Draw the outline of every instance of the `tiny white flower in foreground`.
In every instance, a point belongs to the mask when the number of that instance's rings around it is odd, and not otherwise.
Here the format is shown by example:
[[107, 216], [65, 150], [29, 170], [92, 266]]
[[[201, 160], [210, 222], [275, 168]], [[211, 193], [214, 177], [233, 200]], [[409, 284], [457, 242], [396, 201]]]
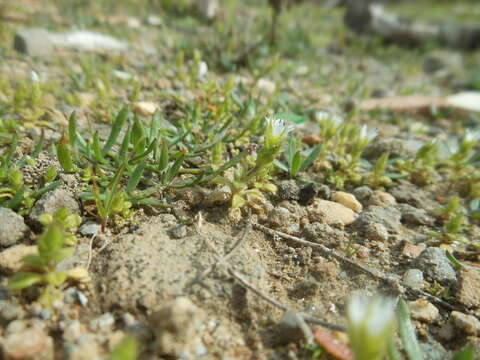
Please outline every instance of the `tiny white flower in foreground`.
[[36, 71], [32, 70], [30, 73], [30, 79], [34, 82], [39, 82], [40, 80], [39, 76]]
[[293, 126], [287, 126], [284, 120], [278, 118], [270, 117], [266, 117], [267, 125], [266, 135], [267, 141], [278, 142], [282, 141], [294, 128]]
[[364, 124], [361, 128], [360, 130], [360, 134], [359, 135], [360, 139], [364, 139], [370, 142], [372, 140], [378, 135], [378, 130], [376, 129], [369, 129], [367, 125]]
[[385, 354], [387, 348], [388, 342], [393, 334], [395, 326], [395, 311], [397, 300], [386, 298], [380, 296], [370, 297], [355, 295], [348, 304], [347, 312], [348, 320], [348, 329], [350, 341], [356, 360], [381, 360]]
[[480, 132], [469, 129], [467, 129], [465, 133], [464, 140], [464, 141], [469, 142], [478, 142], [480, 139]]

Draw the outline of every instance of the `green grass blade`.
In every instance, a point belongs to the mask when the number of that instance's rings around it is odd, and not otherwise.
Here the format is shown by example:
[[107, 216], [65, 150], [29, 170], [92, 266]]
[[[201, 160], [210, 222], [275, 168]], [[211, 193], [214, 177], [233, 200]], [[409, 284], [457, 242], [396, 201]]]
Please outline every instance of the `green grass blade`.
[[64, 135], [63, 134], [62, 138], [57, 145], [57, 157], [59, 162], [63, 169], [66, 173], [74, 173], [76, 170], [74, 164], [73, 165], [72, 153], [69, 142], [68, 138]]
[[113, 200], [122, 176], [126, 165], [122, 163], [122, 165], [118, 170], [110, 185], [105, 198], [105, 209], [107, 216], [110, 214], [112, 205], [113, 204]]
[[129, 179], [127, 184], [126, 191], [128, 193], [132, 192], [138, 185], [140, 181], [144, 171], [145, 167], [145, 162], [141, 162], [135, 169], [131, 175]]
[[112, 128], [107, 141], [101, 151], [102, 155], [106, 155], [112, 147], [116, 142], [119, 135], [124, 125], [128, 118], [129, 112], [129, 108], [125, 106], [118, 114], [113, 123]]
[[397, 309], [397, 319], [399, 330], [400, 337], [402, 341], [403, 346], [409, 360], [422, 360], [423, 356], [417, 339], [414, 327], [410, 320], [410, 314], [408, 306], [404, 300], [400, 300]]
[[320, 144], [314, 148], [304, 160], [302, 163], [299, 171], [301, 172], [304, 171], [310, 167], [318, 158], [320, 156], [324, 149], [324, 144]]

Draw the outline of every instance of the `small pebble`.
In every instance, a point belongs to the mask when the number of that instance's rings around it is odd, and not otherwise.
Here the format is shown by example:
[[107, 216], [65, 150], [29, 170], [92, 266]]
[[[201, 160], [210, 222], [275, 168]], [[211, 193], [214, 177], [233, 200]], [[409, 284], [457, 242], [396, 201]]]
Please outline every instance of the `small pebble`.
[[423, 273], [420, 270], [416, 269], [408, 269], [404, 274], [402, 280], [403, 278], [403, 285], [407, 287], [415, 290], [419, 290], [423, 289], [424, 285]]

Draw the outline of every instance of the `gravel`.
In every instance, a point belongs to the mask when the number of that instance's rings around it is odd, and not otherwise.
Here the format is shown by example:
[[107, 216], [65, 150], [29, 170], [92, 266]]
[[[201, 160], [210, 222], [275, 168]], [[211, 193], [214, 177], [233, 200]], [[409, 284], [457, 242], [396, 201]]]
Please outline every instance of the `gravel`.
[[4, 247], [13, 245], [21, 241], [28, 235], [29, 229], [25, 223], [23, 217], [19, 215], [10, 209], [6, 208], [0, 208], [0, 246]]

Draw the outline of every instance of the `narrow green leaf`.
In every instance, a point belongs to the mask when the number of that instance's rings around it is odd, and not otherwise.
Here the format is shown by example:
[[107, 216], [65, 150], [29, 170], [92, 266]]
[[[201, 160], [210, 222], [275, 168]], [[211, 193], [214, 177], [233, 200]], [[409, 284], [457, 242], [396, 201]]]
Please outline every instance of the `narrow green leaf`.
[[55, 189], [62, 184], [62, 180], [59, 180], [52, 182], [45, 186], [33, 192], [31, 195], [32, 198], [37, 199], [40, 197], [44, 194]]
[[8, 289], [12, 291], [17, 291], [26, 288], [42, 281], [42, 275], [40, 274], [29, 272], [19, 272], [9, 279], [7, 286]]
[[401, 360], [402, 358], [398, 350], [395, 345], [394, 337], [392, 336], [388, 343], [387, 351], [389, 360]]
[[290, 173], [292, 176], [296, 176], [301, 166], [302, 162], [302, 157], [300, 152], [298, 150], [293, 157], [290, 169]]
[[15, 194], [11, 199], [2, 205], [2, 206], [7, 208], [14, 209], [18, 208], [22, 203], [24, 201], [25, 187], [22, 186]]
[[274, 165], [278, 167], [280, 169], [287, 173], [289, 173], [288, 167], [283, 163], [276, 159], [275, 159], [273, 163], [274, 163]]
[[129, 112], [129, 108], [125, 106], [117, 115], [112, 125], [112, 128], [107, 141], [101, 151], [102, 155], [106, 155], [110, 150], [117, 140], [119, 134], [125, 123], [128, 118]]
[[177, 174], [185, 158], [185, 155], [182, 155], [177, 159], [168, 171], [167, 174], [166, 180], [167, 184], [170, 184], [173, 180]]
[[133, 157], [130, 161], [133, 162], [137, 161], [144, 158], [152, 152], [153, 152], [157, 145], [157, 141], [155, 138], [152, 142], [144, 152], [140, 153]]
[[168, 146], [165, 140], [162, 144], [160, 156], [160, 160], [159, 169], [161, 171], [163, 171], [167, 168], [169, 161]]
[[103, 153], [100, 147], [99, 133], [97, 132], [96, 131], [93, 138], [93, 142], [92, 146], [94, 153], [96, 161], [102, 164], [106, 164], [108, 163], [105, 158], [104, 159]]
[[46, 271], [47, 269], [42, 259], [39, 255], [29, 255], [22, 258], [22, 262], [26, 265], [33, 268], [37, 269], [40, 271]]
[[66, 173], [74, 173], [75, 171], [75, 167], [73, 163], [72, 157], [72, 153], [70, 148], [68, 138], [67, 138], [64, 133], [61, 140], [57, 143], [57, 155], [59, 162], [63, 169]]
[[294, 137], [292, 136], [288, 136], [287, 150], [285, 154], [288, 166], [291, 170], [293, 162], [295, 154], [296, 154], [296, 142]]
[[315, 147], [309, 154], [302, 163], [302, 164], [299, 171], [301, 172], [306, 170], [316, 161], [323, 151], [324, 149], [324, 144], [320, 144]]
[[423, 356], [419, 345], [417, 339], [414, 327], [410, 320], [410, 314], [407, 303], [402, 299], [399, 302], [396, 313], [399, 330], [400, 337], [402, 341], [403, 346], [409, 360], [422, 360]]
[[115, 196], [115, 194], [118, 190], [117, 189], [120, 182], [120, 180], [126, 165], [122, 163], [122, 165], [118, 170], [110, 185], [105, 198], [105, 209], [107, 216], [109, 215], [112, 208], [112, 204]]
[[456, 259], [450, 251], [446, 251], [446, 255], [447, 259], [451, 262], [455, 269], [458, 270], [463, 267], [464, 267], [464, 265]]
[[131, 133], [131, 129], [129, 125], [125, 134], [117, 157], [118, 159], [117, 164], [121, 164], [125, 162], [126, 156], [127, 151], [130, 144]]
[[77, 112], [73, 111], [70, 116], [69, 120], [68, 131], [69, 137], [69, 141], [73, 149], [77, 148], [76, 147], [77, 141], [77, 120], [76, 113]]
[[128, 193], [132, 192], [138, 185], [143, 174], [145, 167], [145, 163], [143, 162], [138, 165], [137, 166], [131, 175], [129, 179], [127, 184], [126, 191]]

